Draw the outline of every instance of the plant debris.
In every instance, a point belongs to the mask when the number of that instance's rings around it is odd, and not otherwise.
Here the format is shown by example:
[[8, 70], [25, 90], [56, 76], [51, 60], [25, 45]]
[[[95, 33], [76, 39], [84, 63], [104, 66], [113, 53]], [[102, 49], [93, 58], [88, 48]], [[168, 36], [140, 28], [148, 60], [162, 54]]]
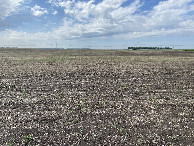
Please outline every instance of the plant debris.
[[193, 145], [194, 139], [194, 53], [186, 51], [140, 51], [118, 50], [71, 50], [5, 49], [0, 49], [0, 145], [102, 145]]

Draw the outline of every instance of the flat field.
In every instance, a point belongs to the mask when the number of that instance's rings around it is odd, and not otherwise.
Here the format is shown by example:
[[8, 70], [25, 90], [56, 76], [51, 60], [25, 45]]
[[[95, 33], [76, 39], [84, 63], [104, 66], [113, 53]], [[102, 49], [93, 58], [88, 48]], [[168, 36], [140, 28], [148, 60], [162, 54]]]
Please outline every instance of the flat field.
[[55, 145], [118, 145], [122, 146], [147, 145], [193, 145], [194, 141], [194, 52], [190, 51], [158, 50], [160, 51], [100, 50], [60, 50], [16, 49], [0, 49], [0, 145], [38, 145], [42, 146]]

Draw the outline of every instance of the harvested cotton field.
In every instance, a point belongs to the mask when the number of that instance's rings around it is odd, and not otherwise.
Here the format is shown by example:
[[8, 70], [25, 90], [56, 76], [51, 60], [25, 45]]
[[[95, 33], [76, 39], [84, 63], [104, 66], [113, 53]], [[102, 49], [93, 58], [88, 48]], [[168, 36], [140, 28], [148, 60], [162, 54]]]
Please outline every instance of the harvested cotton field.
[[0, 145], [81, 145], [168, 145], [192, 145], [194, 142], [194, 52], [187, 51], [161, 50], [155, 51], [149, 50], [145, 51], [115, 50], [70, 50], [12, 49], [0, 49]]

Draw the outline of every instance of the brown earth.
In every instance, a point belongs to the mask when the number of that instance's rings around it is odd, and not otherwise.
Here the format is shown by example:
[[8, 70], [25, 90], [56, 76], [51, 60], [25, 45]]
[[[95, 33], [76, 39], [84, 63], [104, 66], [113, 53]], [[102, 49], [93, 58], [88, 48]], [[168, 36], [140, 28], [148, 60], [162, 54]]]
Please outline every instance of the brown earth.
[[38, 145], [42, 146], [53, 145], [123, 145], [131, 146], [138, 145], [193, 145], [194, 140], [194, 52], [187, 51], [165, 51], [167, 50], [151, 51], [107, 50], [54, 50], [22, 49], [0, 49], [0, 145]]

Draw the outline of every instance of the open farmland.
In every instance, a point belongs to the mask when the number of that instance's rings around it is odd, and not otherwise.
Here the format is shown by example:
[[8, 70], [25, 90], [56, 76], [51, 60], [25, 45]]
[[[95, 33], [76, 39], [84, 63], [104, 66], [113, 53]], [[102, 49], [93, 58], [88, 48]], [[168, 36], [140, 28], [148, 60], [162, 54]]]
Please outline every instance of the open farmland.
[[194, 142], [194, 52], [186, 51], [167, 51], [163, 50], [157, 51], [101, 50], [63, 50], [9, 49], [0, 49], [0, 145], [81, 145], [125, 145], [129, 146], [138, 145], [192, 145]]

